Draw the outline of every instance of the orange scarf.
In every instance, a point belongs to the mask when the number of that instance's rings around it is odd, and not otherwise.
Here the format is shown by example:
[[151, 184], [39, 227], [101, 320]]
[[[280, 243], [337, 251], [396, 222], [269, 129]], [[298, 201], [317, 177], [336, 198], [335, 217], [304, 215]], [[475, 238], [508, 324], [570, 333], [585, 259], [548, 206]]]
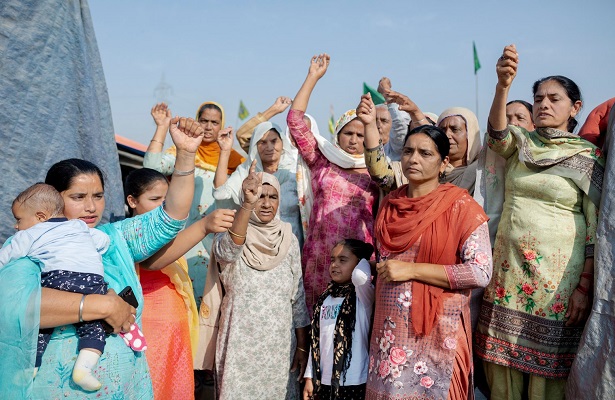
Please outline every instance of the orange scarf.
[[[208, 143], [201, 143], [197, 151], [195, 165], [198, 168], [209, 171], [216, 171], [220, 153], [220, 148], [217, 142], [212, 142]], [[240, 165], [246, 160], [239, 153], [232, 149], [228, 164], [227, 174], [231, 175], [239, 165]], [[202, 107], [208, 104], [216, 105], [221, 111], [221, 129], [224, 129], [225, 117], [224, 110], [220, 104], [212, 101], [208, 101], [201, 104], [197, 110], [196, 120], [198, 120], [200, 116], [198, 114]], [[176, 149], [174, 145], [165, 152], [176, 156]]]
[[[447, 183], [441, 185], [429, 194], [418, 198], [410, 198], [406, 196], [407, 184], [392, 192], [385, 198], [377, 216], [375, 229], [377, 241], [384, 250], [394, 253], [406, 252], [420, 237], [421, 241], [416, 259], [416, 263], [428, 263], [448, 265], [460, 263], [459, 252], [463, 244], [474, 230], [489, 219], [481, 208], [465, 190]], [[428, 284], [417, 281], [412, 281], [412, 306], [411, 315], [413, 327], [417, 335], [428, 335], [436, 322], [438, 315], [442, 313], [444, 301], [453, 294], [450, 291]], [[454, 206], [460, 199], [464, 203]]]

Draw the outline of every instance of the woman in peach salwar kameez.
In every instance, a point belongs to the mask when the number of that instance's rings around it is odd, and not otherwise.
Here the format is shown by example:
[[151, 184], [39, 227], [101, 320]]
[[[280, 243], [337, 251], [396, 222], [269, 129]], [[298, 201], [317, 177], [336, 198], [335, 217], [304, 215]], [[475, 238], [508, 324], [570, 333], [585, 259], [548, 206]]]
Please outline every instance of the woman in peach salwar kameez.
[[485, 213], [466, 191], [448, 183], [440, 184], [438, 178], [448, 163], [449, 143], [444, 131], [432, 126], [421, 126], [411, 131], [406, 138], [401, 160], [404, 173], [410, 183], [392, 192], [385, 198], [377, 216], [375, 230], [379, 256], [374, 323], [372, 329], [366, 399], [466, 399], [472, 396], [472, 380], [471, 329], [469, 303], [472, 288], [487, 286], [492, 272], [491, 249]]

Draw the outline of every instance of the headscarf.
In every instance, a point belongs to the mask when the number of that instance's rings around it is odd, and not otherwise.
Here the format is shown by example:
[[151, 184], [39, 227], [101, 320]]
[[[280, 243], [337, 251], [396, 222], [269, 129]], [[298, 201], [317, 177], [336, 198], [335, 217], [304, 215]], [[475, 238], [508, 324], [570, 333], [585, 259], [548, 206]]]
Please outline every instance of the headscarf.
[[448, 165], [442, 182], [449, 182], [455, 185], [466, 189], [471, 193], [473, 192], [476, 178], [477, 159], [481, 148], [480, 135], [480, 128], [477, 118], [473, 112], [466, 108], [460, 107], [453, 107], [445, 110], [441, 113], [437, 122], [438, 127], [442, 121], [447, 118], [453, 116], [458, 116], [465, 120], [467, 135], [466, 166], [455, 167]]
[[[428, 263], [450, 265], [460, 262], [459, 251], [460, 247], [475, 229], [488, 219], [481, 207], [473, 200], [466, 190], [445, 182], [427, 195], [416, 198], [407, 197], [407, 184], [389, 194], [384, 200], [378, 213], [374, 229], [377, 240], [383, 250], [392, 253], [400, 253], [406, 251], [420, 238], [420, 244], [415, 263]], [[451, 296], [451, 292], [439, 287], [414, 280], [412, 284], [412, 293], [413, 301], [411, 313], [412, 324], [416, 335], [429, 335], [439, 315], [442, 315], [444, 300]], [[464, 203], [459, 206], [453, 206], [458, 200]]]
[[[253, 211], [249, 221], [241, 258], [249, 267], [261, 271], [271, 270], [279, 265], [288, 254], [292, 241], [293, 234], [291, 225], [279, 219], [279, 206], [275, 218], [268, 223], [262, 223]], [[212, 369], [214, 364], [216, 340], [219, 328], [220, 309], [224, 292], [220, 279], [219, 265], [216, 261], [215, 253], [212, 252], [208, 269], [204, 291], [199, 313], [200, 326], [199, 331], [200, 339], [194, 368], [201, 369]], [[272, 185], [280, 193], [280, 186], [277, 180], [273, 175], [262, 172], [262, 183]]]
[[[299, 205], [303, 230], [304, 240], [307, 240], [308, 226], [313, 206], [313, 199], [314, 197], [311, 184], [311, 173], [307, 164], [303, 158], [299, 153], [296, 147], [292, 145], [292, 153], [295, 157], [296, 161], [296, 170], [297, 192], [299, 201]], [[310, 114], [303, 114], [310, 119], [311, 132], [319, 144], [319, 148], [321, 148], [320, 141], [323, 141], [330, 144], [330, 143], [320, 135], [319, 129], [316, 121]], [[289, 129], [287, 126], [285, 133], [286, 138], [292, 143]]]
[[[267, 223], [262, 222], [254, 211], [251, 214], [247, 229], [246, 238], [241, 258], [247, 265], [254, 269], [261, 271], [271, 270], [279, 265], [287, 255], [291, 245], [293, 235], [291, 225], [280, 220], [279, 206], [273, 220]], [[272, 186], [276, 189], [278, 196], [282, 195], [278, 180], [271, 174], [262, 172], [262, 185], [268, 184]]]
[[282, 130], [277, 124], [267, 121], [259, 124], [255, 127], [250, 143], [248, 157], [235, 171], [223, 186], [214, 190], [213, 196], [217, 200], [224, 200], [231, 197], [235, 204], [241, 204], [240, 200], [241, 194], [241, 186], [244, 179], [249, 175], [249, 171], [253, 160], [257, 160], [256, 169], [257, 173], [263, 171], [263, 168], [260, 156], [258, 152], [258, 143], [266, 133], [273, 129], [277, 131], [282, 139], [283, 148], [277, 171], [288, 170], [293, 177], [296, 172], [296, 158], [292, 156], [294, 148], [288, 138], [282, 134]]
[[[208, 171], [216, 171], [221, 149], [215, 140], [214, 141], [209, 143], [201, 143], [197, 150], [195, 165], [198, 168]], [[244, 159], [239, 153], [232, 149], [228, 164], [228, 175], [232, 174], [235, 170], [244, 160]], [[207, 101], [200, 105], [197, 110], [196, 119], [198, 120], [200, 116], [199, 113], [204, 106], [210, 104], [218, 107], [221, 113], [221, 129], [224, 128], [225, 118], [224, 110], [220, 104], [212, 101]], [[176, 156], [176, 146], [171, 146], [165, 153]]]

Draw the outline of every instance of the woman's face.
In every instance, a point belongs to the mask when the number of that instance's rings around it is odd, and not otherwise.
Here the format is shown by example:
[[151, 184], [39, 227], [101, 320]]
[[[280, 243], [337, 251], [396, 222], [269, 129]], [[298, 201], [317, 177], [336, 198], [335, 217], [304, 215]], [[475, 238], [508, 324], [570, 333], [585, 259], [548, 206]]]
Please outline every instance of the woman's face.
[[532, 116], [527, 108], [523, 104], [519, 103], [512, 103], [506, 106], [506, 110], [507, 124], [517, 126], [525, 129], [530, 132], [535, 129], [534, 123], [532, 121]]
[[131, 195], [127, 196], [127, 201], [129, 206], [133, 211], [133, 215], [141, 215], [154, 209], [161, 205], [165, 199], [168, 188], [168, 182], [161, 180], [157, 180], [140, 195], [136, 198]]
[[267, 223], [273, 220], [277, 212], [279, 204], [279, 195], [276, 189], [272, 186], [268, 184], [263, 184], [262, 189], [261, 197], [257, 200], [256, 205], [254, 211], [258, 217], [263, 223]]
[[462, 160], [465, 165], [466, 158], [466, 154], [468, 143], [468, 137], [466, 124], [464, 119], [460, 116], [451, 116], [442, 120], [438, 125], [446, 134], [449, 139], [450, 147], [449, 154], [450, 162]]
[[353, 271], [359, 261], [358, 257], [352, 253], [349, 249], [342, 245], [336, 245], [333, 249], [331, 253], [329, 270], [331, 278], [334, 282], [342, 284], [351, 281]]
[[222, 117], [220, 111], [210, 108], [206, 108], [201, 114], [198, 121], [201, 125], [204, 130], [204, 135], [202, 141], [204, 143], [211, 143], [217, 141], [218, 134], [221, 129]]
[[570, 118], [576, 116], [582, 105], [581, 100], [573, 103], [562, 86], [557, 81], [549, 80], [540, 84], [534, 96], [533, 114], [536, 127], [541, 128], [552, 128], [567, 131], [568, 122]]
[[355, 118], [343, 127], [338, 134], [338, 143], [341, 148], [348, 153], [354, 155], [359, 155], [364, 153], [364, 125], [359, 120]]
[[423, 133], [417, 133], [410, 136], [407, 140], [402, 151], [401, 159], [402, 169], [404, 174], [409, 181], [414, 185], [431, 182], [436, 183], [439, 179], [439, 174], [444, 171], [448, 162], [448, 157], [442, 160], [435, 143], [429, 136]]
[[60, 192], [64, 201], [64, 215], [69, 219], [80, 219], [86, 223], [88, 227], [93, 228], [97, 226], [100, 221], [105, 208], [105, 202], [103, 186], [98, 174], [82, 174], [75, 176], [72, 180], [69, 188], [64, 191]]
[[257, 150], [263, 166], [267, 166], [272, 165], [277, 167], [279, 163], [283, 150], [283, 143], [279, 134], [273, 129], [271, 129], [257, 142]]

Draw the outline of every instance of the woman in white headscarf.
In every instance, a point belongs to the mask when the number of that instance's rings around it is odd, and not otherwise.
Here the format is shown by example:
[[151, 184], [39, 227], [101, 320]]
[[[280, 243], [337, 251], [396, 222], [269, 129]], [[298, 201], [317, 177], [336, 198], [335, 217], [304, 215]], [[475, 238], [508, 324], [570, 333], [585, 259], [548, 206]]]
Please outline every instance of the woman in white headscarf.
[[250, 167], [253, 161], [256, 161], [256, 171], [268, 172], [276, 177], [281, 187], [280, 212], [281, 220], [291, 224], [295, 235], [299, 241], [301, 247], [303, 243], [303, 234], [297, 189], [297, 181], [296, 177], [297, 167], [296, 150], [277, 124], [268, 121], [257, 124], [251, 139], [248, 154], [248, 159], [237, 168], [229, 177], [223, 172], [227, 169], [223, 164], [228, 161], [228, 155], [232, 149], [233, 139], [231, 132], [218, 136], [218, 143], [221, 149], [221, 153], [218, 164], [219, 173], [214, 177], [213, 194], [216, 201], [231, 199], [238, 207], [241, 203], [241, 186], [244, 179], [248, 176]]

